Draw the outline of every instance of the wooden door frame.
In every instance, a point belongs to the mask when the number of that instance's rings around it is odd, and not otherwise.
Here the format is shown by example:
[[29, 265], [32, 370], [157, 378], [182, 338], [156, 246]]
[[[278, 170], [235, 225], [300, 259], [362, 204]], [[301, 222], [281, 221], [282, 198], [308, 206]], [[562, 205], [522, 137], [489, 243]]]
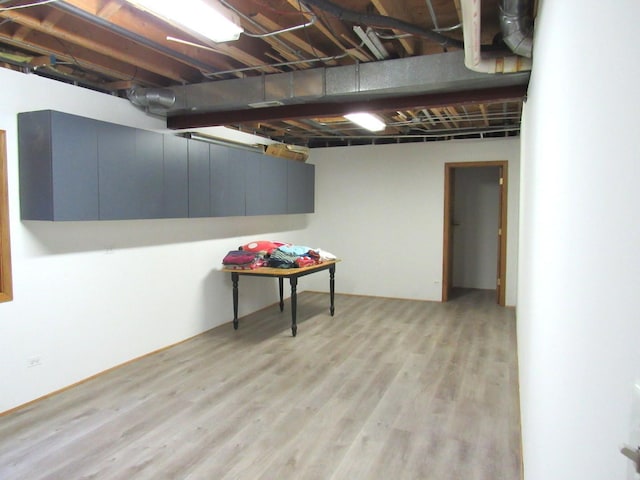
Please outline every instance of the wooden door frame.
[[506, 249], [507, 245], [508, 175], [508, 161], [482, 161], [480, 162], [455, 162], [445, 163], [444, 208], [443, 255], [442, 296], [442, 302], [448, 302], [453, 274], [453, 245], [451, 240], [452, 230], [454, 188], [455, 170], [459, 168], [484, 167], [501, 167], [501, 177], [499, 227], [501, 231], [499, 236], [498, 249], [497, 275], [500, 283], [496, 286], [498, 304], [504, 307], [506, 298]]
[[0, 129], [0, 302], [7, 302], [13, 299], [11, 261], [9, 226], [8, 189], [7, 159], [6, 146], [6, 132]]

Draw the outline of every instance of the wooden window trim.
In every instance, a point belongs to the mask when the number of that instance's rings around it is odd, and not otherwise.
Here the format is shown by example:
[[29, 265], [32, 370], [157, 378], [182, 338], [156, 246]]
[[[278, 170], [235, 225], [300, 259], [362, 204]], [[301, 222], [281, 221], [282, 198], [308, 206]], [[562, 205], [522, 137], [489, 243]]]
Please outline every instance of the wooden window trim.
[[8, 192], [7, 160], [6, 145], [6, 132], [0, 129], [0, 302], [7, 302], [13, 300], [11, 265], [9, 223]]

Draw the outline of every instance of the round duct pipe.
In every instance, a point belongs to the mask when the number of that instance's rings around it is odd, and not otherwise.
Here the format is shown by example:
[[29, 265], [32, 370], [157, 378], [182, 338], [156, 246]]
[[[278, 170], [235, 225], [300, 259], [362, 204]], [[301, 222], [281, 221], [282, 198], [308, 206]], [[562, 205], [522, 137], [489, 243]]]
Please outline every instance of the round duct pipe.
[[127, 98], [135, 105], [139, 107], [151, 108], [168, 109], [174, 105], [176, 101], [175, 93], [169, 89], [138, 89], [132, 88], [127, 91]]
[[533, 21], [530, 13], [531, 5], [530, 1], [526, 0], [502, 0], [500, 6], [500, 19], [504, 42], [515, 54], [530, 58], [532, 57], [533, 41]]

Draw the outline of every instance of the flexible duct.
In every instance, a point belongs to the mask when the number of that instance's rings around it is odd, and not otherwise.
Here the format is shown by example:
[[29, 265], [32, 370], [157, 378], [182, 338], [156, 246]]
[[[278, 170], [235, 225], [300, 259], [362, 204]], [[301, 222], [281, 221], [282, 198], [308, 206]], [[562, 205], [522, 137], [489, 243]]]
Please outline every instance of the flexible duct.
[[174, 91], [169, 89], [140, 89], [132, 88], [127, 91], [127, 97], [135, 106], [152, 109], [169, 109], [176, 103], [176, 97]]

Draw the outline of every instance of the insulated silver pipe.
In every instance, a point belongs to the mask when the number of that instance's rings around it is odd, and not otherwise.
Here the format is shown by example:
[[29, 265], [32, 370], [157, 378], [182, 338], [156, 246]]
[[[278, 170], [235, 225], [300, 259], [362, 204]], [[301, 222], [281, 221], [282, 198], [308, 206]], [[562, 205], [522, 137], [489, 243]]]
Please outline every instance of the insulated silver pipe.
[[533, 21], [530, 14], [531, 5], [530, 0], [501, 0], [500, 7], [500, 19], [504, 42], [514, 53], [531, 59], [533, 46]]

